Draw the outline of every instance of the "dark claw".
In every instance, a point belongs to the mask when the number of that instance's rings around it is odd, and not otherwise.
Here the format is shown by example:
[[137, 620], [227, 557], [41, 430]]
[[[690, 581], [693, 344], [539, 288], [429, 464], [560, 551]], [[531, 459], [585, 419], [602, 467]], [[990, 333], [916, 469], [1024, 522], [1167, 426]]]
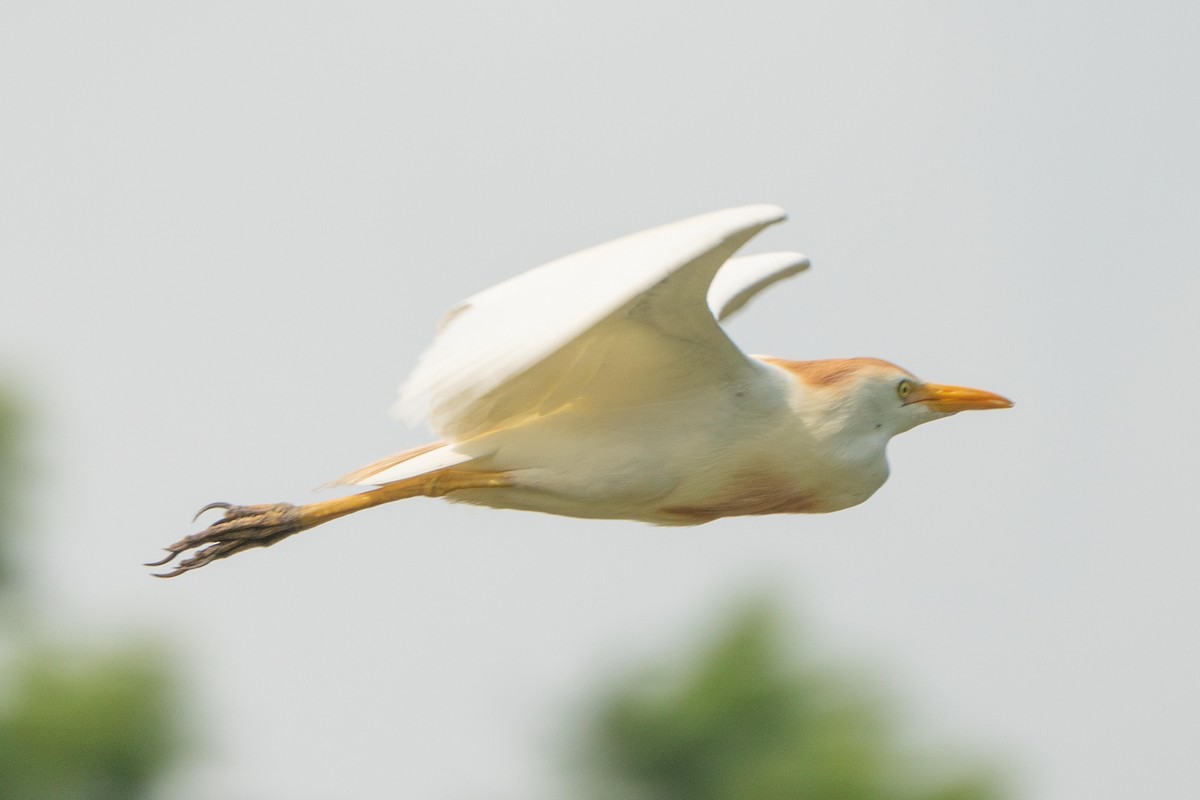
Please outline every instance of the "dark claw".
[[233, 507], [232, 504], [225, 502], [211, 502], [198, 510], [192, 520], [194, 523], [201, 515], [207, 511], [218, 508], [227, 511]]
[[186, 572], [203, 566], [218, 558], [221, 558], [243, 549], [237, 542], [219, 542], [201, 550], [191, 557], [184, 560], [173, 570], [167, 573], [153, 573], [153, 577], [164, 578], [175, 577]]
[[167, 548], [163, 548], [167, 551], [168, 555], [158, 561], [144, 563], [144, 566], [151, 567], [158, 567], [167, 564], [178, 556], [178, 552]]
[[221, 502], [213, 502], [200, 509], [193, 521], [208, 510], [221, 509], [225, 512], [222, 517], [200, 532], [185, 537], [166, 548], [168, 554], [162, 560], [147, 563], [148, 568], [166, 565], [178, 557], [183, 557], [170, 572], [154, 573], [155, 577], [170, 578], [247, 549], [270, 546], [312, 525], [303, 523], [299, 508], [286, 503], [242, 506]]

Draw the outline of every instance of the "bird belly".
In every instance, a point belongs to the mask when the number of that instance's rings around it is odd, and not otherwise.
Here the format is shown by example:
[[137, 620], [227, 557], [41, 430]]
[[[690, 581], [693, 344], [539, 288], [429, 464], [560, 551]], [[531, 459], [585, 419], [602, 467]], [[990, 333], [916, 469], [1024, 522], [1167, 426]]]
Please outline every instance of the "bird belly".
[[692, 525], [732, 516], [830, 513], [862, 503], [880, 487], [886, 478], [886, 466], [881, 476], [873, 471], [848, 474], [831, 464], [822, 466], [810, 462], [798, 471], [790, 465], [776, 464], [749, 466], [716, 486], [684, 485], [656, 505], [654, 518], [648, 521], [668, 525]]
[[716, 491], [690, 501], [667, 499], [655, 509], [654, 523], [670, 525], [687, 525], [702, 524], [722, 517], [787, 513], [818, 513], [827, 509], [819, 493], [807, 488], [794, 486], [791, 482], [774, 476], [748, 476], [730, 483]]
[[508, 473], [516, 482], [512, 487], [457, 491], [447, 499], [492, 507], [522, 510], [593, 519], [628, 519], [668, 526], [700, 525], [723, 517], [780, 514], [810, 514], [834, 512], [862, 503], [882, 484], [883, 480], [865, 480], [853, 486], [844, 481], [801, 480], [782, 472], [757, 472], [748, 470], [740, 474], [720, 476], [724, 464], [710, 463], [706, 471], [711, 479], [698, 479], [696, 474], [676, 475], [657, 469], [631, 469], [621, 473], [625, 480], [614, 480], [611, 474], [604, 481], [572, 482], [562, 474], [539, 469], [519, 470]]
[[642, 413], [631, 419], [546, 418], [496, 439], [494, 453], [478, 466], [505, 472], [513, 486], [455, 492], [448, 499], [493, 507], [525, 510], [585, 518], [638, 520], [661, 525], [698, 525], [721, 517], [789, 513], [828, 513], [863, 502], [885, 481], [887, 470], [881, 452], [877, 464], [843, 464], [822, 454], [813, 441], [786, 421], [769, 417], [753, 420], [733, 416], [717, 424], [710, 418], [689, 419], [685, 408], [654, 418]]
[[726, 469], [725, 457], [735, 443], [763, 435], [760, 427], [712, 398], [694, 398], [689, 402], [595, 413], [571, 411], [540, 418], [510, 430], [498, 432], [473, 446], [490, 454], [474, 462], [478, 468], [503, 472], [513, 482], [510, 487], [455, 491], [449, 499], [494, 507], [539, 511], [577, 517], [624, 519], [668, 522], [656, 509], [683, 486], [697, 482], [718, 486]]
[[530, 461], [514, 458], [512, 451], [487, 460], [487, 468], [503, 472], [513, 484], [505, 487], [453, 492], [447, 499], [492, 507], [541, 512], [566, 516], [600, 519], [643, 519], [643, 509], [650, 507], [658, 499], [669, 495], [679, 482], [678, 470], [667, 460], [651, 456], [633, 447], [623, 447], [609, 439], [603, 449], [580, 447], [572, 459], [542, 458], [538, 466], [526, 466]]

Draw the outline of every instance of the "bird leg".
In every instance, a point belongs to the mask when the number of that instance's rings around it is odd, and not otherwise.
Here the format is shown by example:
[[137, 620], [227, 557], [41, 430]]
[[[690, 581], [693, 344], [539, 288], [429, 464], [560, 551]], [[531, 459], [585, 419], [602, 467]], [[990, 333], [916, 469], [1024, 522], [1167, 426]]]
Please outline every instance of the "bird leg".
[[269, 546], [295, 534], [349, 514], [385, 503], [417, 496], [438, 497], [464, 489], [507, 487], [513, 484], [505, 473], [449, 468], [384, 485], [359, 494], [297, 506], [285, 503], [240, 506], [219, 502], [207, 504], [196, 516], [215, 508], [224, 510], [223, 516], [203, 531], [187, 536], [166, 548], [167, 557], [145, 565], [154, 567], [166, 565], [182, 554], [192, 552], [167, 573], [157, 573], [156, 577], [173, 577], [249, 549]]

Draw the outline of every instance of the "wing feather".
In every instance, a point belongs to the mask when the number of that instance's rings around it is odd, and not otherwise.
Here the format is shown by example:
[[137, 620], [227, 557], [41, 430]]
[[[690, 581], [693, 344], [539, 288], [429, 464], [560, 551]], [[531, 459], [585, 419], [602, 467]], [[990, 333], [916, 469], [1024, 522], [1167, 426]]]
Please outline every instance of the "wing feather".
[[742, 308], [752, 298], [770, 285], [808, 269], [810, 265], [809, 259], [800, 253], [780, 252], [730, 258], [719, 270], [708, 290], [708, 304], [715, 317], [722, 321]]
[[436, 432], [455, 442], [534, 416], [550, 413], [566, 404], [588, 401], [610, 404], [653, 401], [655, 397], [756, 367], [727, 339], [708, 307], [707, 294], [715, 274], [733, 253], [761, 229], [786, 217], [782, 209], [765, 204], [714, 212], [618, 239], [548, 263], [474, 295], [446, 316], [435, 339], [404, 386], [397, 411], [410, 420], [427, 414]]

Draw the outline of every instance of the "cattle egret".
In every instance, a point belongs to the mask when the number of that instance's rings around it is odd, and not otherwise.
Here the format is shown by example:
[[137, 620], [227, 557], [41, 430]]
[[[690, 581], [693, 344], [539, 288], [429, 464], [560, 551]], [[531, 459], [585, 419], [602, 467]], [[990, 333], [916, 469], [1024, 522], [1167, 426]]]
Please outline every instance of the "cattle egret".
[[797, 252], [730, 257], [759, 231], [786, 218], [782, 208], [756, 205], [709, 213], [625, 237], [564, 257], [480, 292], [450, 311], [401, 392], [397, 411], [411, 419], [426, 416], [441, 440], [384, 459], [345, 476], [338, 483], [376, 489], [310, 504], [207, 505], [225, 512], [217, 523], [168, 547], [168, 557], [148, 566], [161, 566], [190, 551], [165, 577], [175, 576], [250, 548], [267, 546], [306, 529], [382, 503], [419, 496], [577, 517], [637, 520], [663, 525], [697, 525], [727, 516], [833, 512], [861, 503], [879, 489], [888, 475], [885, 447], [893, 435], [964, 410], [1008, 408], [1011, 401], [990, 392], [923, 382], [897, 365], [873, 358], [796, 361], [741, 353], [718, 324], [768, 285], [807, 269], [809, 261]]

